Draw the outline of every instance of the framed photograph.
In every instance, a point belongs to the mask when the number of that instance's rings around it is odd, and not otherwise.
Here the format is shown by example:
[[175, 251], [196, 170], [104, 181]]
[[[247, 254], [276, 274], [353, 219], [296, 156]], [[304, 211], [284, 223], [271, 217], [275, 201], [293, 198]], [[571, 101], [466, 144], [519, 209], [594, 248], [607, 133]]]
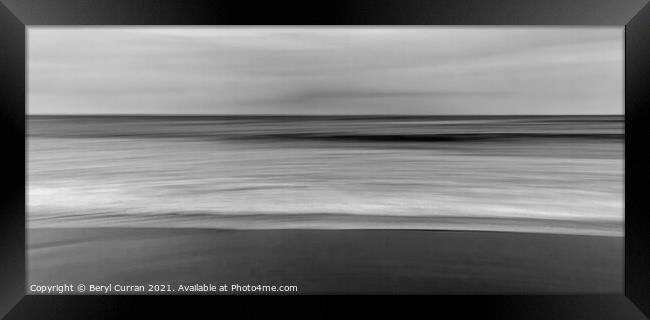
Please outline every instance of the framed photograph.
[[[0, 1], [0, 95], [5, 153], [0, 310], [9, 319], [40, 318], [125, 318], [137, 310], [169, 315], [159, 300], [188, 302], [179, 315], [223, 305], [239, 310], [271, 301], [273, 308], [289, 314], [298, 298], [321, 309], [324, 298], [339, 307], [339, 296], [349, 296], [353, 306], [402, 316], [404, 308], [460, 316], [514, 319], [647, 319], [650, 315], [650, 251], [646, 248], [650, 227], [644, 187], [648, 178], [645, 131], [650, 78], [650, 7], [643, 1], [446, 1], [245, 2], [227, 1]], [[409, 305], [378, 310], [379, 305], [393, 306], [393, 300]]]

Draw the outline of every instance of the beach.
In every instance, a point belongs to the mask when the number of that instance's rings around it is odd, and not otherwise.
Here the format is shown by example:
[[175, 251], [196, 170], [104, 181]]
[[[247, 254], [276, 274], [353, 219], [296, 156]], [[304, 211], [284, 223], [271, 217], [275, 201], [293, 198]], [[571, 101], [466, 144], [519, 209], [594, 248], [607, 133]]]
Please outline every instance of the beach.
[[500, 294], [621, 293], [623, 280], [623, 120], [621, 116], [165, 116], [35, 116], [28, 120], [27, 205], [29, 284], [162, 285], [296, 285], [299, 293], [430, 293], [453, 294], [479, 293]]
[[620, 28], [394, 28], [281, 28], [29, 28], [29, 90], [25, 127], [25, 221], [27, 232], [27, 293], [34, 294], [252, 294], [623, 294], [625, 179], [625, 120], [622, 91], [623, 38]]
[[623, 292], [623, 237], [498, 232], [411, 230], [231, 230], [161, 228], [36, 228], [28, 230], [28, 285], [78, 284], [169, 285], [175, 289], [179, 285], [211, 284], [218, 285], [294, 285], [298, 287], [297, 294], [531, 294], [618, 293]]

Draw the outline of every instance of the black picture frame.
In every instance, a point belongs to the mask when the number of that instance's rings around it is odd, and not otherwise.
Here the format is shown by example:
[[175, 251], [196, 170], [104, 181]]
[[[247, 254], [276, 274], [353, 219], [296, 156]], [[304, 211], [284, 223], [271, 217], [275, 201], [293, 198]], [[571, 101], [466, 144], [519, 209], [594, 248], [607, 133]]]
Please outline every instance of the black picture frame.
[[[208, 311], [211, 316], [225, 316], [222, 307], [238, 311], [240, 316], [259, 312], [266, 317], [270, 310], [285, 315], [310, 316], [301, 312], [297, 305], [312, 307], [311, 314], [341, 316], [338, 307], [343, 303], [385, 315], [406, 315], [410, 312], [421, 312], [426, 315], [446, 313], [459, 317], [481, 317], [505, 319], [650, 319], [650, 251], [647, 246], [650, 241], [650, 206], [646, 200], [645, 187], [650, 179], [646, 151], [646, 129], [650, 99], [650, 7], [644, 0], [504, 0], [495, 1], [475, 0], [393, 0], [314, 0], [310, 1], [192, 0], [0, 0], [0, 112], [3, 164], [0, 220], [0, 313], [8, 319], [41, 318], [81, 318], [85, 319], [133, 317], [136, 312], [150, 317], [157, 314], [187, 317], [194, 313]], [[463, 296], [391, 297], [381, 296], [343, 301], [341, 297], [295, 297], [299, 302], [288, 297], [172, 296], [26, 296], [25, 279], [25, 176], [26, 38], [26, 27], [39, 25], [513, 25], [620, 26], [625, 31], [625, 295], [543, 296]], [[256, 307], [262, 302], [273, 307]], [[177, 298], [184, 302], [180, 309]]]

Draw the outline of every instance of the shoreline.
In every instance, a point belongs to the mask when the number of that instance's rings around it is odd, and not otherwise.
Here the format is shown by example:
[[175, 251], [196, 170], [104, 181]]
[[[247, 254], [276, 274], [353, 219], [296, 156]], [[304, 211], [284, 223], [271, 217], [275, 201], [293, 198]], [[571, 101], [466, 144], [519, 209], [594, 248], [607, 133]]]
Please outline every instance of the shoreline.
[[367, 293], [506, 294], [620, 293], [623, 289], [623, 237], [479, 231], [353, 230], [236, 230], [145, 228], [78, 228], [52, 229], [28, 229], [28, 284], [51, 285], [64, 283], [113, 284], [135, 285], [148, 284], [192, 285], [197, 283], [224, 284], [298, 285], [298, 294]]

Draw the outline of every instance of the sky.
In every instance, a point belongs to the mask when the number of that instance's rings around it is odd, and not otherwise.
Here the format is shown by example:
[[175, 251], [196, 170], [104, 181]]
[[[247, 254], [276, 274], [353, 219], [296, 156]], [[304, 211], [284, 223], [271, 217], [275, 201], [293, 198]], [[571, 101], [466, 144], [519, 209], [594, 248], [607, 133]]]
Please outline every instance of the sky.
[[308, 114], [317, 115], [340, 114], [399, 114], [403, 115], [494, 114], [623, 114], [623, 29], [619, 27], [364, 27], [212, 27], [28, 27], [28, 114]]

